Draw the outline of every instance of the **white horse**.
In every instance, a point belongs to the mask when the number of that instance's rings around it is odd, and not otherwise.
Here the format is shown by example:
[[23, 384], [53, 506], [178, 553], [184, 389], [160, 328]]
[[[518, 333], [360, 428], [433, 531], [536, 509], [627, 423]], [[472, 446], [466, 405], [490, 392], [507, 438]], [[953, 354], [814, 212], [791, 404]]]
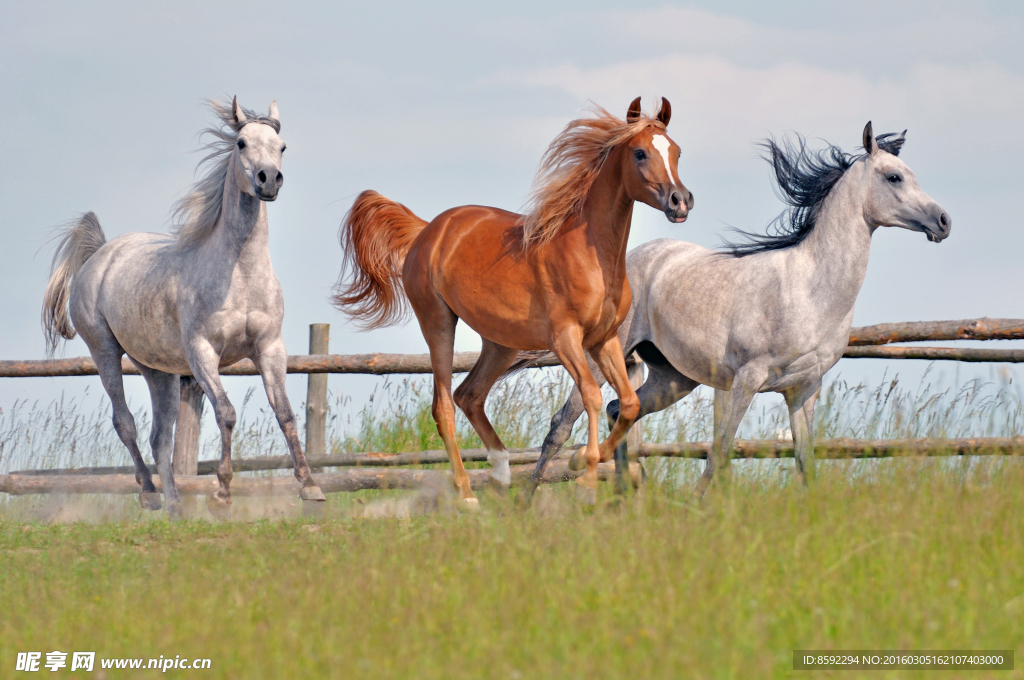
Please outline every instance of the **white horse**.
[[[750, 240], [722, 252], [663, 238], [640, 246], [627, 255], [627, 274], [633, 294], [630, 312], [618, 330], [626, 357], [636, 351], [649, 369], [649, 376], [637, 393], [642, 405], [638, 419], [676, 403], [701, 383], [715, 387], [715, 430], [712, 451], [694, 494], [701, 498], [718, 468], [728, 471], [729, 453], [737, 428], [757, 392], [781, 392], [789, 408], [798, 471], [805, 480], [813, 474], [813, 412], [823, 375], [840, 359], [848, 343], [855, 302], [866, 273], [873, 232], [880, 226], [894, 226], [922, 232], [935, 243], [948, 237], [952, 224], [946, 212], [920, 188], [912, 171], [897, 157], [906, 134], [874, 136], [870, 121], [863, 130], [864, 156], [849, 156], [833, 145], [817, 153], [809, 151], [800, 137], [795, 145], [780, 146], [770, 139], [765, 145], [781, 195], [791, 208], [777, 221], [776, 235], [745, 234]], [[552, 421], [529, 491], [534, 490], [547, 461], [562, 447], [583, 407], [576, 389]], [[609, 404], [608, 415], [617, 415], [618, 401]], [[512, 370], [530, 363], [525, 357]], [[599, 370], [592, 364], [591, 369], [602, 383]], [[575, 454], [570, 466], [578, 467]]]
[[285, 145], [279, 136], [280, 125], [275, 101], [265, 117], [241, 108], [235, 99], [232, 103], [209, 102], [222, 126], [204, 131], [216, 137], [201, 164], [212, 160], [211, 169], [175, 207], [181, 221], [174, 234], [130, 233], [107, 242], [95, 214], [87, 213], [65, 231], [54, 258], [43, 307], [43, 327], [50, 356], [62, 338], [71, 339], [78, 332], [87, 344], [112, 403], [114, 428], [134, 460], [142, 507], [160, 510], [160, 499], [138, 447], [136, 426], [124, 397], [121, 360], [126, 353], [147, 380], [153, 402], [152, 450], [171, 517], [180, 515], [180, 503], [171, 468], [173, 430], [179, 407], [179, 375], [193, 375], [211, 402], [221, 434], [221, 462], [218, 469], [219, 489], [207, 502], [215, 516], [227, 515], [230, 506], [231, 438], [237, 416], [220, 381], [219, 368], [249, 357], [256, 365], [291, 452], [303, 500], [325, 500], [312, 477], [297, 437], [295, 418], [285, 390], [286, 352], [281, 333], [284, 310], [281, 288], [270, 261], [266, 201], [274, 201], [284, 180], [280, 168]]

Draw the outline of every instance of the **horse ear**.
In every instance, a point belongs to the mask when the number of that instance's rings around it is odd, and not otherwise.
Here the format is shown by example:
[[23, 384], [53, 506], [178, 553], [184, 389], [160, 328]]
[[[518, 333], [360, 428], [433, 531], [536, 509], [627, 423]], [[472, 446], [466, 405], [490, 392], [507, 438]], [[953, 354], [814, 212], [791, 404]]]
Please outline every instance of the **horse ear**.
[[274, 120], [279, 121], [279, 117], [278, 108], [275, 100], [270, 103], [268, 111], [268, 117]]
[[871, 120], [866, 125], [863, 132], [863, 146], [866, 152], [870, 155], [876, 154], [878, 150], [877, 142], [874, 135]]
[[633, 100], [628, 109], [626, 119], [628, 123], [633, 123], [640, 119], [641, 111], [641, 106], [640, 108], [641, 97], [638, 97]]
[[245, 125], [248, 121], [242, 109], [237, 101], [237, 96], [233, 97], [232, 109], [234, 122], [240, 127]]
[[667, 127], [670, 120], [672, 112], [670, 103], [666, 98], [662, 97], [662, 105], [657, 115], [657, 120]]

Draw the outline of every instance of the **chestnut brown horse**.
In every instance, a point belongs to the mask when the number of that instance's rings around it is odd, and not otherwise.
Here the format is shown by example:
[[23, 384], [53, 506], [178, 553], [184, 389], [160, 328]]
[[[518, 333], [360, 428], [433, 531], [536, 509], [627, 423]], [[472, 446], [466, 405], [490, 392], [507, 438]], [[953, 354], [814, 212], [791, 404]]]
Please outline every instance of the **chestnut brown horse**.
[[[629, 382], [616, 330], [630, 308], [631, 295], [624, 265], [634, 200], [662, 210], [671, 222], [682, 223], [693, 205], [692, 195], [678, 179], [679, 148], [665, 133], [672, 112], [666, 99], [655, 118], [641, 114], [639, 98], [635, 99], [624, 121], [597, 107], [592, 117], [572, 121], [551, 144], [543, 159], [526, 215], [489, 207], [467, 206], [448, 209], [428, 224], [405, 207], [369, 190], [359, 195], [340, 228], [345, 265], [333, 303], [369, 329], [394, 324], [404, 318], [409, 300], [429, 347], [434, 379], [433, 415], [450, 460], [461, 505], [469, 509], [477, 506], [456, 440], [454, 403], [461, 407], [489, 451], [492, 484], [506, 490], [511, 481], [507, 451], [485, 414], [485, 399], [496, 380], [514, 363], [520, 350], [549, 350], [555, 353], [581, 391], [589, 419], [584, 474], [577, 480], [584, 502], [595, 502], [598, 461], [608, 460], [639, 412], [639, 401]], [[483, 338], [480, 359], [451, 398], [453, 349], [456, 325], [461, 318]], [[617, 392], [622, 407], [607, 439], [598, 446], [598, 423], [603, 394], [588, 367], [585, 352], [589, 352]]]

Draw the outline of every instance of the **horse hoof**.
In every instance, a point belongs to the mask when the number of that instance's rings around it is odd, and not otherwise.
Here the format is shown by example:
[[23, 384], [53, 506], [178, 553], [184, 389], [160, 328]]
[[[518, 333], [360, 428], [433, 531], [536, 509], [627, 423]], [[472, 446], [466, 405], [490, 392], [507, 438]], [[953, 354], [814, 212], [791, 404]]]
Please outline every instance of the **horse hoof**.
[[596, 505], [597, 497], [597, 491], [596, 487], [585, 486], [581, 484], [577, 484], [576, 489], [576, 496], [577, 502], [583, 505], [590, 506]]
[[301, 499], [304, 501], [311, 501], [324, 502], [326, 499], [320, 488], [315, 485], [312, 486], [302, 487], [299, 494]]
[[460, 511], [472, 513], [476, 513], [480, 511], [480, 507], [478, 499], [474, 497], [468, 498], [460, 498], [456, 505]]
[[182, 505], [178, 500], [173, 502], [168, 502], [167, 507], [167, 514], [169, 519], [174, 520], [179, 520], [183, 519], [183, 510]]
[[585, 453], [586, 455], [586, 448], [581, 448], [572, 454], [569, 460], [568, 466], [570, 471], [578, 471], [583, 470], [586, 466]]
[[207, 508], [214, 519], [225, 521], [230, 520], [231, 516], [231, 497], [223, 498], [215, 494], [207, 497]]
[[489, 483], [489, 487], [492, 492], [501, 497], [506, 497], [509, 495], [510, 485], [492, 476], [488, 477]]
[[514, 505], [517, 511], [526, 512], [531, 508], [534, 494], [535, 492], [535, 487], [526, 486], [521, 489], [515, 497]]
[[160, 510], [162, 506], [161, 495], [156, 492], [141, 492], [139, 498], [141, 507], [146, 510], [155, 511]]

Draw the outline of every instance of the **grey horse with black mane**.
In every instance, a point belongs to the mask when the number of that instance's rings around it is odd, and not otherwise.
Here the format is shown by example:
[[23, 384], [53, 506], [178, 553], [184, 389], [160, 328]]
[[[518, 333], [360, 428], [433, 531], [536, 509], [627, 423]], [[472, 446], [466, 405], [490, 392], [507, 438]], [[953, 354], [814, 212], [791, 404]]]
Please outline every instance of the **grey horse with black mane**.
[[284, 309], [282, 292], [270, 262], [266, 202], [275, 200], [284, 178], [280, 170], [284, 150], [276, 102], [271, 103], [267, 117], [242, 108], [233, 102], [209, 102], [221, 125], [204, 131], [216, 139], [207, 145], [210, 170], [175, 207], [179, 223], [174, 235], [132, 232], [107, 242], [95, 214], [87, 213], [65, 230], [55, 254], [43, 306], [43, 327], [50, 356], [61, 341], [79, 334], [87, 344], [112, 403], [114, 428], [134, 460], [142, 507], [159, 511], [161, 502], [138, 446], [136, 426], [124, 396], [121, 361], [126, 353], [148, 382], [153, 408], [151, 443], [170, 517], [180, 515], [180, 501], [171, 469], [174, 424], [178, 415], [180, 375], [194, 375], [212, 404], [221, 436], [221, 460], [218, 470], [219, 489], [207, 501], [214, 516], [227, 516], [230, 507], [231, 439], [237, 416], [220, 381], [219, 368], [250, 357], [261, 374], [268, 397], [292, 453], [296, 478], [301, 482], [300, 498], [312, 501], [324, 500], [300, 448], [294, 415], [285, 390], [287, 352], [281, 336]]
[[[627, 357], [635, 351], [647, 366], [650, 374], [637, 392], [642, 404], [638, 419], [676, 403], [701, 383], [715, 388], [715, 429], [712, 451], [694, 494], [702, 498], [716, 470], [728, 471], [729, 454], [737, 428], [757, 392], [781, 392], [788, 405], [798, 470], [805, 481], [813, 474], [813, 413], [823, 376], [841, 357], [848, 343], [856, 298], [865, 278], [873, 233], [883, 225], [923, 232], [929, 240], [938, 243], [950, 234], [951, 222], [946, 212], [920, 188], [914, 174], [898, 156], [906, 134], [874, 136], [870, 121], [863, 130], [864, 155], [850, 156], [834, 145], [816, 153], [808, 150], [803, 138], [782, 146], [769, 139], [764, 145], [780, 194], [790, 207], [777, 221], [775, 235], [748, 234], [746, 243], [728, 245], [725, 252], [669, 239], [654, 240], [629, 252], [625, 263], [633, 297], [630, 312], [619, 328], [619, 339]], [[553, 419], [528, 493], [532, 493], [548, 460], [562, 447], [584, 407], [576, 389]], [[524, 357], [511, 371], [528, 365], [533, 357]], [[612, 419], [617, 415], [617, 400], [607, 407]], [[598, 368], [591, 364], [595, 377], [602, 381]], [[570, 467], [579, 466], [574, 454]]]

